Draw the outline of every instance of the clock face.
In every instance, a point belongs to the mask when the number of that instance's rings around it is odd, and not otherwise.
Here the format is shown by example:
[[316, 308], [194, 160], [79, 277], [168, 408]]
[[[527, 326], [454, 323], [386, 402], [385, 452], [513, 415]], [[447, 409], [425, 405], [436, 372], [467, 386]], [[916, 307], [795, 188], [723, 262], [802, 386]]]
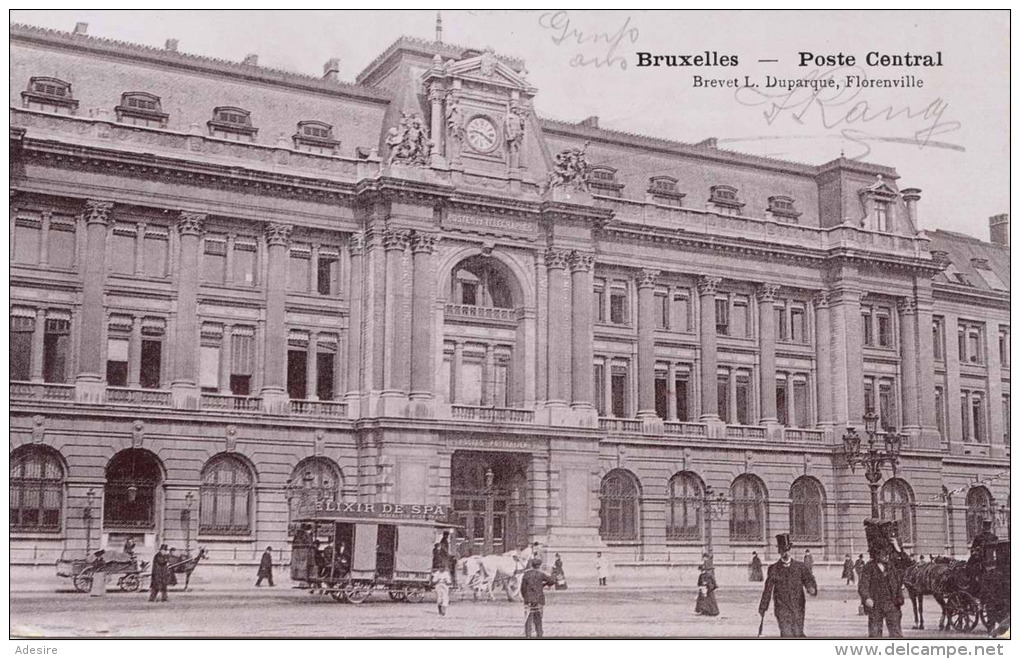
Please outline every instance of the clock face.
[[469, 145], [477, 151], [486, 152], [493, 150], [497, 142], [497, 133], [496, 128], [491, 121], [484, 117], [479, 116], [472, 119], [468, 122], [466, 129], [466, 135]]

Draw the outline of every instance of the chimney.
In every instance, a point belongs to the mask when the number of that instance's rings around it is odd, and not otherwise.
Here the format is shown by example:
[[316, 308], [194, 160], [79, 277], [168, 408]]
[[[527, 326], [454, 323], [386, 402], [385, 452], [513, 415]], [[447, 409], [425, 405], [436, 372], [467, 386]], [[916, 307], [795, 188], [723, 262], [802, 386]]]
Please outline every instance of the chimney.
[[165, 50], [172, 52], [178, 52], [178, 39], [167, 39], [165, 43]]
[[580, 124], [578, 125], [590, 128], [599, 128], [599, 117], [595, 115], [592, 115], [578, 123]]
[[340, 60], [339, 58], [330, 58], [323, 66], [323, 77], [324, 79], [335, 83], [339, 81], [338, 74], [339, 74]]
[[901, 191], [903, 199], [906, 205], [908, 217], [915, 231], [919, 228], [919, 222], [917, 210], [917, 203], [920, 199], [921, 190], [916, 188], [908, 188]]
[[87, 35], [88, 26], [88, 22], [77, 22], [73, 31], [73, 34], [83, 36]]
[[249, 66], [258, 66], [258, 54], [247, 54], [243, 60], [242, 64]]
[[1009, 238], [1010, 228], [1010, 215], [1007, 213], [993, 216], [989, 218], [990, 234], [990, 241], [994, 244], [1008, 247], [1010, 244]]
[[718, 148], [717, 138], [713, 137], [709, 137], [694, 145], [700, 147], [704, 147], [714, 149]]

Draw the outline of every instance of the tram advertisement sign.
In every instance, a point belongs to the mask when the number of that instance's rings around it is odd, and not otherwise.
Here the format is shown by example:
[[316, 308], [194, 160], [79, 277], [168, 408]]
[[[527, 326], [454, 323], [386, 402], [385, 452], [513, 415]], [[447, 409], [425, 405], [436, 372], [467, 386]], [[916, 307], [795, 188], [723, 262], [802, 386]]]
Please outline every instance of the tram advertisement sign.
[[319, 499], [306, 509], [318, 516], [339, 517], [350, 517], [431, 520], [441, 520], [446, 518], [450, 507], [436, 504], [402, 504], [383, 502], [339, 502], [328, 499]]

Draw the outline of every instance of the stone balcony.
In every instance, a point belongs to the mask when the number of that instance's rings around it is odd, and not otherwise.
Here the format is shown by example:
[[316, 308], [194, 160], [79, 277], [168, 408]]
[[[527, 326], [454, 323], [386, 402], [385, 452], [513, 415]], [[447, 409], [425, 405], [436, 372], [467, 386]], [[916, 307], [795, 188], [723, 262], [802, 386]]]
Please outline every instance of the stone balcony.
[[482, 421], [496, 423], [534, 423], [535, 414], [533, 410], [510, 408], [484, 407], [459, 405], [450, 406], [451, 418], [459, 420]]

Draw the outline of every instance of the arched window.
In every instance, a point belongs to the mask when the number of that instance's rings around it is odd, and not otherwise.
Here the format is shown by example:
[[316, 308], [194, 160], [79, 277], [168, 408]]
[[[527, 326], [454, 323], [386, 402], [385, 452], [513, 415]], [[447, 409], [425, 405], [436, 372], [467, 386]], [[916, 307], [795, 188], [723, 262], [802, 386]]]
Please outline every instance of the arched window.
[[792, 484], [790, 492], [790, 525], [791, 541], [796, 542], [821, 542], [823, 534], [824, 506], [824, 497], [820, 483], [812, 477], [804, 476], [799, 478]]
[[55, 532], [60, 531], [65, 473], [60, 455], [48, 446], [28, 445], [17, 448], [10, 456], [10, 531]]
[[669, 482], [669, 498], [667, 512], [667, 523], [666, 532], [667, 540], [694, 541], [701, 541], [703, 528], [702, 519], [704, 489], [700, 478], [693, 473], [684, 471], [674, 475]]
[[107, 482], [104, 489], [104, 525], [112, 527], [134, 529], [155, 529], [155, 517], [157, 488], [162, 479], [162, 471], [158, 458], [149, 451], [142, 449], [126, 449], [116, 454], [107, 466], [106, 474]]
[[475, 256], [464, 260], [454, 269], [450, 299], [456, 304], [471, 306], [503, 308], [513, 308], [511, 289], [499, 268], [493, 264], [493, 260], [487, 257]]
[[603, 478], [600, 489], [600, 537], [606, 541], [634, 541], [638, 540], [639, 486], [636, 476], [625, 470], [617, 469], [610, 472]]
[[896, 520], [898, 524], [898, 534], [902, 544], [909, 545], [914, 544], [913, 501], [913, 497], [910, 487], [904, 480], [897, 478], [891, 478], [882, 486], [880, 494], [880, 515], [882, 519]]
[[211, 459], [202, 470], [202, 477], [200, 504], [200, 533], [227, 535], [244, 535], [250, 533], [251, 527], [253, 496], [253, 475], [247, 464], [237, 456], [229, 455], [220, 455]]
[[735, 479], [731, 486], [730, 540], [742, 542], [761, 541], [765, 539], [766, 527], [767, 494], [763, 482], [756, 476], [749, 474], [743, 474]]
[[984, 485], [970, 488], [966, 497], [967, 542], [969, 545], [982, 530], [984, 520], [990, 520], [994, 522], [995, 517], [992, 497], [988, 489]]
[[301, 509], [319, 500], [336, 502], [341, 500], [343, 479], [341, 470], [333, 461], [322, 457], [311, 457], [300, 462], [293, 471], [289, 483], [288, 503], [291, 519], [297, 517]]

